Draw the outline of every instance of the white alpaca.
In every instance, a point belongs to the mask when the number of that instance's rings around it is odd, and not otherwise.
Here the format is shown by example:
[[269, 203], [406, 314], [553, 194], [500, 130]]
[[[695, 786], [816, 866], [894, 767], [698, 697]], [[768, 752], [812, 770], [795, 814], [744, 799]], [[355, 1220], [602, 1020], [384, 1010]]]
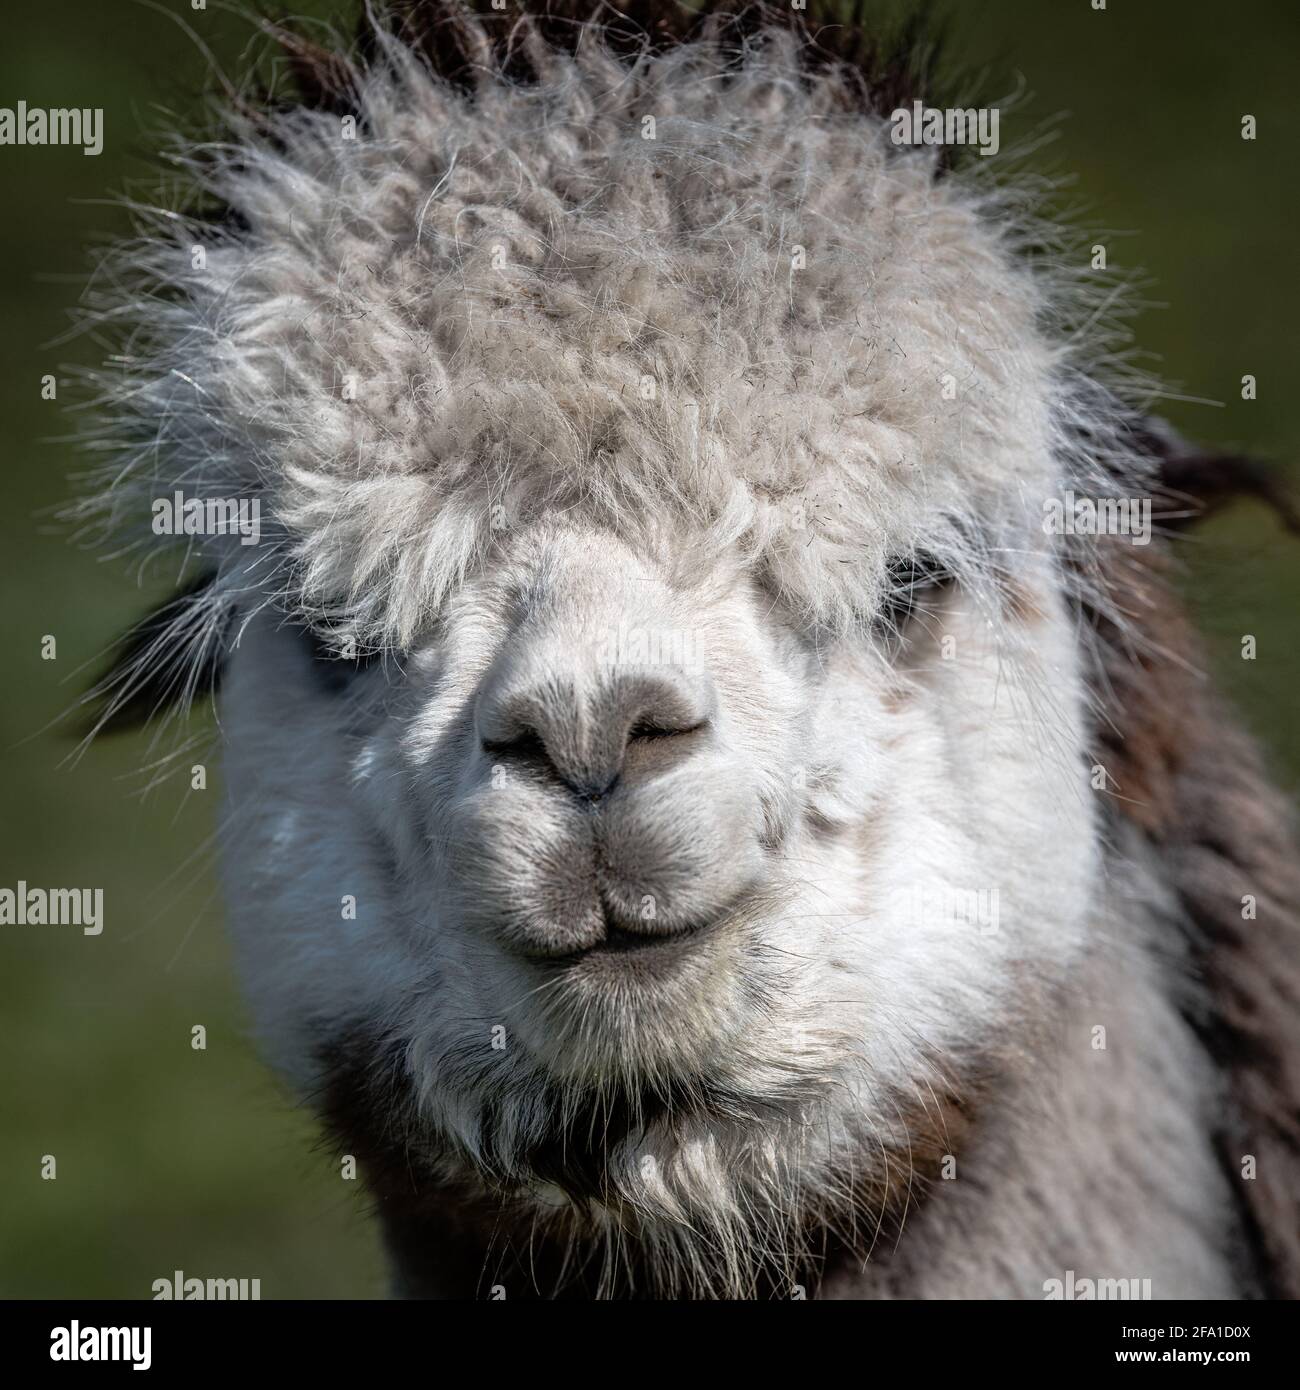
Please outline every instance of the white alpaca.
[[[1105, 341], [1065, 335], [1082, 293], [1018, 253], [1033, 228], [984, 167], [943, 172], [934, 149], [897, 148], [866, 82], [815, 64], [799, 26], [695, 28], [689, 41], [640, 54], [594, 26], [541, 29], [428, 3], [423, 41], [375, 28], [372, 58], [355, 67], [294, 44], [325, 101], [233, 127], [192, 173], [235, 216], [214, 224], [162, 218], [121, 256], [122, 309], [140, 325], [112, 404], [113, 484], [92, 500], [116, 533], [170, 495], [259, 500], [262, 539], [192, 538], [209, 576], [140, 639], [107, 688], [106, 719], [165, 684], [188, 696], [218, 664], [228, 800], [221, 860], [243, 978], [267, 1053], [362, 1159], [406, 1293], [755, 1294], [1043, 1297], [1058, 1278], [1150, 1278], [1157, 1298], [1294, 1290], [1295, 1040], [1281, 1003], [1297, 963], [1271, 806], [1242, 752], [1219, 834], [1234, 874], [1209, 882], [1188, 828], [1214, 770], [1195, 741], [1211, 723], [1165, 629], [1144, 633], [1160, 582], [1130, 542], [1050, 535], [1044, 508], [1064, 493], [1146, 497], [1175, 454], [1096, 376]], [[1232, 1070], [1250, 1021], [1219, 1008], [1219, 988], [1271, 990], [1243, 960], [1272, 951], [1281, 985], [1252, 1014], [1269, 1055]], [[1249, 940], [1232, 926], [1245, 893], [1268, 905]], [[449, 82], [450, 56], [475, 56], [472, 81]]]

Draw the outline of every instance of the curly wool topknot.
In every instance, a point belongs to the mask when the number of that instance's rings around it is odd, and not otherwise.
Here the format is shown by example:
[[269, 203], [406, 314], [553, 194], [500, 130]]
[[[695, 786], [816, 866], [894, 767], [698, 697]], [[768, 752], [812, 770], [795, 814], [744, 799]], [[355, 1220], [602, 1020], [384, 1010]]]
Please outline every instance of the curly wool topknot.
[[97, 442], [119, 454], [92, 508], [117, 528], [146, 520], [148, 497], [259, 497], [266, 540], [254, 553], [228, 537], [201, 541], [223, 573], [213, 598], [255, 588], [286, 609], [385, 646], [407, 644], [458, 582], [489, 559], [496, 536], [557, 508], [682, 557], [728, 546], [804, 620], [848, 628], [877, 602], [889, 553], [918, 542], [960, 572], [977, 528], [988, 550], [1023, 550], [1041, 497], [1054, 485], [1053, 380], [1065, 356], [1039, 329], [1047, 297], [989, 211], [993, 195], [978, 173], [937, 178], [935, 152], [894, 147], [885, 118], [854, 107], [848, 69], [810, 66], [798, 31], [759, 29], [739, 50], [721, 35], [631, 57], [615, 53], [591, 23], [570, 51], [547, 50], [544, 79], [527, 85], [485, 68], [469, 90], [439, 77], [407, 41], [374, 23], [367, 58], [348, 60], [346, 113], [295, 108], [266, 117], [230, 116], [230, 139], [188, 160], [200, 188], [230, 212], [216, 224], [161, 213], [120, 256], [99, 314], [135, 325], [121, 375], [105, 385], [111, 421]]

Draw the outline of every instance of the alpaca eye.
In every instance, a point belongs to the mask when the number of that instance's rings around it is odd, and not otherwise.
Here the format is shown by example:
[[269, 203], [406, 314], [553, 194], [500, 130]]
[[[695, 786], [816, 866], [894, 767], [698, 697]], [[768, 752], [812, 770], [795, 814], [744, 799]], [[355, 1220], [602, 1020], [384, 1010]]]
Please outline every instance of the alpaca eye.
[[916, 552], [908, 556], [896, 558], [888, 562], [884, 598], [875, 619], [878, 627], [886, 636], [895, 636], [901, 633], [917, 609], [921, 608], [925, 595], [943, 589], [954, 577], [939, 559], [925, 552]]
[[353, 638], [341, 639], [308, 626], [304, 630], [313, 660], [313, 669], [323, 687], [333, 693], [347, 689], [358, 674], [379, 663], [382, 653], [376, 650], [358, 649]]

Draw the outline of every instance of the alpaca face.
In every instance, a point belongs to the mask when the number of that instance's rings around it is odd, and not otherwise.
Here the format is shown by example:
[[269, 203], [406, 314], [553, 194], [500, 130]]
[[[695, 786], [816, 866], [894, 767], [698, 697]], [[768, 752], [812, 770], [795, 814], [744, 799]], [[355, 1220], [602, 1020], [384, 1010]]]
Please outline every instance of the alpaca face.
[[268, 620], [253, 621], [235, 651], [223, 700], [231, 802], [225, 864], [244, 973], [282, 1066], [318, 1087], [318, 1058], [340, 1037], [380, 1035], [405, 1055], [430, 1153], [457, 1171], [481, 1166], [542, 1201], [532, 1154], [597, 1104], [627, 1115], [625, 1131], [602, 1124], [599, 1184], [663, 1215], [688, 1205], [725, 1214], [743, 1190], [910, 1143], [939, 1093], [959, 1097], [964, 1066], [1003, 1045], [1038, 992], [1061, 977], [1083, 936], [1093, 851], [1072, 633], [1046, 564], [1026, 565], [1016, 602], [993, 612], [953, 583], [919, 584], [876, 637], [834, 640], [801, 624], [731, 558], [642, 553], [601, 531], [545, 519], [506, 542], [496, 563], [466, 582], [407, 653], [359, 668], [327, 659], [319, 643]]

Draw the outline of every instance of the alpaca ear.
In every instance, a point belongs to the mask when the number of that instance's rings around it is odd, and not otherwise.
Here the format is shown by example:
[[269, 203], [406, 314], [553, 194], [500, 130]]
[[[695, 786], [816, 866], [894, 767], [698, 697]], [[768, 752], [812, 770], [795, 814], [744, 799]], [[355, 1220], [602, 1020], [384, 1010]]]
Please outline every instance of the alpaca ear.
[[312, 109], [344, 113], [349, 110], [354, 89], [353, 69], [343, 56], [319, 45], [281, 24], [267, 21], [263, 27], [279, 46], [288, 62], [301, 104]]
[[1283, 471], [1274, 465], [1247, 455], [1220, 453], [1197, 446], [1183, 438], [1165, 420], [1150, 415], [1141, 420], [1133, 432], [1138, 449], [1158, 465], [1152, 499], [1156, 504], [1156, 518], [1166, 530], [1182, 530], [1209, 516], [1237, 498], [1252, 497], [1269, 506], [1288, 531], [1300, 535], [1300, 511]]
[[214, 600], [215, 571], [200, 574], [178, 594], [165, 601], [118, 639], [106, 669], [83, 698], [82, 732], [87, 736], [138, 729], [175, 706], [187, 711], [195, 697], [212, 693], [217, 688], [224, 663], [224, 614]]

